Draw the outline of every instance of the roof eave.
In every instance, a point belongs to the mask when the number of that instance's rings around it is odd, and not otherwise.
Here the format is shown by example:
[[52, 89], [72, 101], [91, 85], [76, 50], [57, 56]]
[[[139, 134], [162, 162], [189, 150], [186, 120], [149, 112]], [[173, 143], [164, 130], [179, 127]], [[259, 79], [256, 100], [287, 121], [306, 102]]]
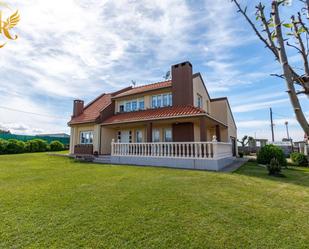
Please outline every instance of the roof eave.
[[122, 121], [107, 123], [101, 123], [102, 126], [114, 125], [119, 124], [125, 124], [130, 123], [143, 122], [152, 121], [161, 120], [165, 120], [179, 118], [185, 118], [196, 117], [200, 117], [205, 116], [220, 124], [225, 127], [229, 127], [228, 126], [220, 121], [219, 121], [205, 113], [201, 113], [199, 114], [195, 114], [176, 116], [163, 117], [155, 118], [151, 118], [142, 120], [138, 120], [138, 119], [126, 121]]

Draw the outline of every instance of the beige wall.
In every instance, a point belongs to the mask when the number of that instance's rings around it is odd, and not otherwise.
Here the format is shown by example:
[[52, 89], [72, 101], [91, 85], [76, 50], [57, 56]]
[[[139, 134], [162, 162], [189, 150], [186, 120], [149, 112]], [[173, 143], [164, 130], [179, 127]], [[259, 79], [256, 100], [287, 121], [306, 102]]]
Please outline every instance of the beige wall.
[[211, 107], [212, 112], [211, 115], [218, 120], [228, 125], [228, 129], [221, 129], [221, 133], [222, 141], [226, 142], [230, 142], [230, 137], [238, 138], [237, 137], [237, 129], [234, 123], [232, 114], [228, 105], [227, 101], [224, 99], [220, 100], [211, 102]]
[[203, 106], [202, 109], [206, 111], [208, 113], [210, 113], [210, 100], [203, 83], [201, 78], [199, 77], [195, 77], [193, 80], [193, 88], [194, 106], [198, 107], [198, 93], [202, 98], [203, 102]]
[[98, 148], [97, 146], [98, 142], [96, 141], [98, 141], [97, 137], [98, 137], [97, 133], [94, 131], [97, 130], [97, 129], [94, 124], [83, 124], [79, 125], [72, 125], [71, 128], [70, 148], [70, 153], [73, 154], [74, 152], [74, 146], [78, 144], [80, 144], [80, 132], [83, 131], [90, 131], [94, 132], [94, 151], [99, 149]]
[[100, 153], [103, 154], [110, 154], [111, 152], [111, 144], [113, 138], [116, 142], [117, 137], [117, 133], [116, 130], [109, 128], [105, 127], [101, 127], [101, 149]]
[[225, 100], [221, 100], [219, 101], [212, 101], [211, 104], [211, 111], [210, 115], [219, 121], [220, 121], [225, 124], [227, 124], [227, 105]]

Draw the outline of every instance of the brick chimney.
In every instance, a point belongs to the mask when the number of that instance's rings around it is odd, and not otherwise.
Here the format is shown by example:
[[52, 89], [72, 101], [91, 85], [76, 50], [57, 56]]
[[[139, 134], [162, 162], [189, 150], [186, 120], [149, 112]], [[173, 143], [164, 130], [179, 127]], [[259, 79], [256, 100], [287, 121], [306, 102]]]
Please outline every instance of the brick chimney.
[[74, 100], [73, 103], [73, 116], [71, 117], [76, 117], [83, 113], [84, 105], [84, 101], [82, 100]]
[[172, 66], [171, 70], [172, 74], [172, 88], [173, 104], [174, 106], [181, 105], [192, 105], [194, 104], [193, 97], [193, 82], [192, 69], [192, 65], [189, 61], [181, 63]]

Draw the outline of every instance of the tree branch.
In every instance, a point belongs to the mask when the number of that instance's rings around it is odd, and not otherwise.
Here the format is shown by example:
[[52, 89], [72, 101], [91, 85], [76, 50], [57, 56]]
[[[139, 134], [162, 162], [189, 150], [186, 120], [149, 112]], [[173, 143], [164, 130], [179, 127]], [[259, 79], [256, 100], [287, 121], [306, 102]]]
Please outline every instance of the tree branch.
[[300, 49], [298, 49], [298, 50], [302, 56], [303, 60], [305, 74], [308, 76], [309, 76], [309, 70], [307, 54], [304, 44], [302, 40], [302, 38], [298, 28], [298, 23], [300, 22], [296, 22], [294, 15], [293, 17], [292, 15], [291, 20], [293, 25], [294, 31], [294, 35], [296, 38], [298, 40]]
[[257, 7], [257, 8], [259, 12], [259, 17], [260, 17], [264, 27], [264, 29], [268, 37], [268, 41], [266, 41], [269, 45], [271, 49], [275, 55], [276, 59], [280, 59], [279, 58], [278, 54], [277, 49], [273, 40], [271, 31], [270, 31], [268, 23], [265, 17], [264, 10], [265, 8], [266, 7], [261, 4], [261, 1]]
[[238, 9], [238, 13], [239, 12], [243, 15], [254, 31], [258, 37], [266, 46], [266, 47], [272, 51], [276, 58], [277, 59], [279, 59], [278, 54], [276, 49], [272, 47], [269, 43], [261, 34], [254, 24], [251, 20], [246, 13], [246, 8], [244, 11], [240, 5], [237, 0], [232, 0], [230, 1], [234, 2]]

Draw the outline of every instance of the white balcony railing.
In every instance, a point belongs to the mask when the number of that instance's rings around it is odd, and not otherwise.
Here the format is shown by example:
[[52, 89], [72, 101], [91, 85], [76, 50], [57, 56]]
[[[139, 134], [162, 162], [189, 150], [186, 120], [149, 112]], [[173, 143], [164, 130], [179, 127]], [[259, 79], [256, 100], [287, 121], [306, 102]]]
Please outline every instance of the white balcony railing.
[[142, 143], [124, 143], [116, 142], [112, 141], [111, 148], [111, 156], [121, 156], [144, 157], [156, 157], [179, 158], [202, 159], [218, 159], [228, 157], [232, 157], [232, 143], [212, 142], [164, 142]]

